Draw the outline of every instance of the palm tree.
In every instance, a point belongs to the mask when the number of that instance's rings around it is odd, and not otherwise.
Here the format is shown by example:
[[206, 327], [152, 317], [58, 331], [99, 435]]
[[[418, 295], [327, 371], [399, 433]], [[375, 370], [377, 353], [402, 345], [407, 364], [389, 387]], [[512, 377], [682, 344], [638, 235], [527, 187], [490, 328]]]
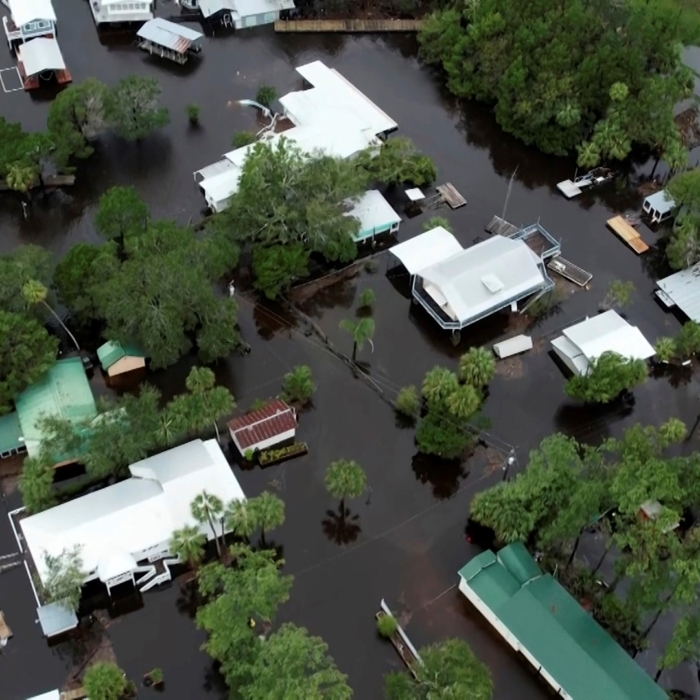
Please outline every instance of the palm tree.
[[345, 498], [355, 498], [361, 495], [366, 489], [366, 475], [363, 469], [357, 462], [350, 460], [337, 460], [330, 464], [325, 475], [325, 482], [328, 492], [333, 496], [340, 499], [340, 509], [344, 512], [344, 504]]
[[479, 388], [486, 386], [494, 376], [496, 369], [496, 365], [495, 360], [491, 351], [483, 347], [472, 347], [459, 359], [459, 369], [460, 379], [474, 387]]
[[680, 141], [674, 140], [664, 149], [663, 158], [669, 167], [669, 171], [668, 178], [677, 171], [687, 166], [688, 158], [688, 151]]
[[375, 329], [375, 323], [373, 319], [369, 318], [362, 318], [357, 320], [345, 319], [340, 322], [340, 328], [351, 334], [353, 338], [353, 342], [352, 361], [355, 362], [357, 351], [362, 349], [365, 342], [369, 343], [373, 352], [374, 346], [372, 340]]
[[265, 546], [265, 533], [270, 531], [282, 525], [285, 519], [285, 506], [284, 501], [274, 494], [265, 491], [254, 499], [252, 506], [255, 513], [257, 522], [261, 529], [261, 541]]
[[669, 362], [676, 357], [677, 351], [676, 343], [674, 339], [669, 337], [659, 337], [654, 345], [656, 354], [661, 361], [665, 362]]
[[446, 401], [447, 397], [456, 391], [459, 387], [459, 382], [457, 376], [447, 368], [437, 366], [427, 372], [422, 383], [422, 394], [424, 399], [430, 404], [437, 404]]
[[578, 149], [578, 158], [577, 163], [581, 168], [590, 169], [598, 165], [601, 159], [601, 154], [597, 144], [589, 141], [582, 144]]
[[208, 523], [213, 534], [218, 556], [221, 557], [222, 553], [222, 549], [214, 522], [222, 517], [224, 510], [222, 501], [216, 496], [209, 493], [205, 490], [196, 496], [191, 505], [191, 514], [196, 521], [202, 524]]
[[253, 504], [253, 500], [232, 500], [226, 507], [224, 513], [224, 521], [227, 528], [237, 536], [247, 538], [258, 528], [259, 524], [257, 517], [258, 515]]
[[213, 370], [203, 367], [201, 368], [194, 366], [186, 378], [186, 387], [191, 394], [200, 400], [191, 405], [195, 412], [189, 417], [196, 428], [203, 427], [213, 422], [217, 439], [220, 443], [220, 435], [217, 423], [219, 418], [230, 413], [235, 407], [235, 402], [230, 392], [224, 387], [215, 386], [216, 379]]
[[298, 365], [285, 375], [283, 379], [281, 398], [288, 402], [298, 401], [302, 404], [307, 404], [316, 388], [313, 380], [311, 368], [306, 365]]
[[481, 402], [478, 391], [473, 386], [466, 384], [458, 388], [455, 392], [448, 396], [446, 402], [450, 413], [460, 420], [466, 421], [476, 412]]
[[206, 538], [196, 526], [185, 526], [173, 532], [170, 542], [169, 548], [171, 552], [187, 562], [192, 569], [196, 569], [201, 562], [204, 556], [204, 547], [206, 543]]
[[18, 162], [12, 164], [9, 168], [6, 177], [6, 182], [9, 188], [24, 194], [28, 192], [36, 177], [36, 171], [30, 166]]
[[32, 305], [43, 304], [50, 313], [51, 313], [74, 343], [78, 352], [80, 349], [78, 342], [74, 336], [51, 306], [47, 303], [46, 299], [48, 295], [48, 289], [40, 282], [36, 280], [29, 280], [22, 286], [22, 295], [26, 302]]

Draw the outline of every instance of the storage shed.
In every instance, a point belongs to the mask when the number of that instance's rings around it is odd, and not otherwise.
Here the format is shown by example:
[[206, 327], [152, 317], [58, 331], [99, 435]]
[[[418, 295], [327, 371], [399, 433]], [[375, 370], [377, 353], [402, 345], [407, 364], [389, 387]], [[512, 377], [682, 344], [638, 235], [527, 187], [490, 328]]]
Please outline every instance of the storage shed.
[[672, 217], [676, 205], [673, 199], [666, 190], [662, 190], [646, 197], [643, 202], [642, 208], [645, 213], [649, 215], [652, 223], [660, 223]]
[[254, 410], [231, 420], [227, 424], [229, 428], [231, 438], [240, 454], [244, 455], [249, 450], [253, 452], [265, 449], [293, 440], [296, 432], [297, 420], [294, 409], [279, 399], [273, 399], [260, 409]]
[[667, 700], [667, 695], [568, 592], [552, 576], [541, 571], [522, 543], [513, 543], [496, 553], [488, 550], [474, 558], [459, 571], [459, 589], [474, 606], [515, 651], [520, 652], [559, 696], [568, 700]]
[[171, 22], [161, 18], [154, 18], [143, 25], [137, 33], [140, 48], [154, 54], [174, 61], [182, 65], [188, 60], [190, 53], [200, 53], [202, 45], [203, 34], [182, 25]]
[[346, 215], [356, 218], [360, 223], [360, 229], [354, 239], [358, 242], [373, 239], [378, 235], [396, 233], [399, 229], [401, 218], [391, 206], [380, 192], [376, 190], [369, 190], [354, 203], [350, 211]]
[[110, 378], [145, 369], [146, 360], [145, 353], [137, 346], [133, 344], [123, 344], [117, 341], [109, 341], [97, 349], [97, 355], [103, 370], [107, 373]]
[[606, 352], [615, 352], [624, 358], [645, 360], [655, 355], [655, 350], [637, 327], [631, 325], [612, 309], [587, 319], [564, 330], [562, 335], [552, 341], [553, 351], [575, 375], [584, 375], [588, 372], [589, 364]]

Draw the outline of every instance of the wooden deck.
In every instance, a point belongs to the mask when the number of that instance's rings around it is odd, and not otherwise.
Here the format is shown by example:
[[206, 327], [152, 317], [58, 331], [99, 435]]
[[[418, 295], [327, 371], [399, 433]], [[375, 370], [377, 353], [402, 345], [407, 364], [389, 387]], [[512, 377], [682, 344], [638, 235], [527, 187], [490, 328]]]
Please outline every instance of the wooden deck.
[[498, 216], [494, 216], [490, 222], [484, 229], [490, 234], [502, 235], [503, 236], [508, 237], [520, 230], [518, 227]]
[[442, 199], [453, 209], [459, 208], [467, 204], [467, 200], [460, 194], [452, 184], [448, 182], [442, 185], [436, 187], [437, 192], [441, 195]]
[[607, 224], [615, 234], [619, 236], [624, 242], [638, 254], [642, 254], [650, 248], [642, 239], [638, 231], [631, 226], [622, 216], [617, 216], [608, 220]]
[[549, 261], [547, 267], [561, 276], [581, 287], [585, 287], [591, 280], [593, 275], [560, 256], [557, 256]]
[[275, 32], [316, 33], [358, 33], [381, 32], [418, 32], [424, 24], [424, 20], [349, 20], [277, 20], [274, 24]]

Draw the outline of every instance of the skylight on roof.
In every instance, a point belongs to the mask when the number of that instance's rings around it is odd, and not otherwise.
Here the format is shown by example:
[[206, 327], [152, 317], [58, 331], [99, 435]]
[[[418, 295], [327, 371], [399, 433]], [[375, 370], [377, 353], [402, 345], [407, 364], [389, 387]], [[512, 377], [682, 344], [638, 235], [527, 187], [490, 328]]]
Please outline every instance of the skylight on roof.
[[494, 294], [504, 289], [504, 284], [494, 273], [490, 273], [485, 275], [481, 279], [481, 281], [488, 290], [493, 294]]

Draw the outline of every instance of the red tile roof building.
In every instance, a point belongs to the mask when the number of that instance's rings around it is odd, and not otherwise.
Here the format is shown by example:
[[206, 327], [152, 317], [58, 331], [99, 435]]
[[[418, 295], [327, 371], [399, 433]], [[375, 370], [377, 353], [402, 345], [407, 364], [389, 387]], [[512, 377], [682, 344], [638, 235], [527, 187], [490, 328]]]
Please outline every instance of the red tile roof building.
[[248, 450], [265, 449], [294, 437], [297, 425], [295, 410], [279, 399], [273, 399], [261, 408], [232, 419], [227, 423], [231, 437], [239, 451], [243, 454]]

